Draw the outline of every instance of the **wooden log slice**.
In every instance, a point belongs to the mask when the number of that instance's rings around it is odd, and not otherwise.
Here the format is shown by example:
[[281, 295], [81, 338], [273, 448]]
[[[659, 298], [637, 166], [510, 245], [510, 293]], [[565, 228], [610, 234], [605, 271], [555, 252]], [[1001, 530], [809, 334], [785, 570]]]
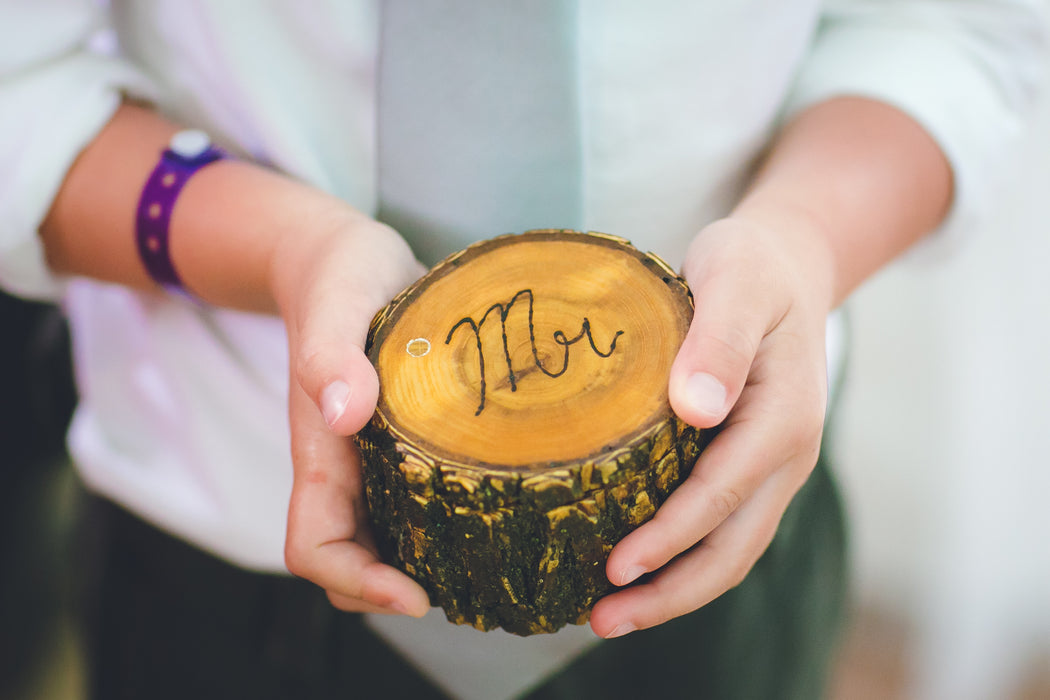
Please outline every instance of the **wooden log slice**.
[[610, 589], [604, 566], [613, 544], [650, 517], [691, 468], [708, 435], [679, 421], [670, 410], [666, 391], [669, 369], [690, 323], [694, 304], [685, 282], [664, 263], [615, 236], [548, 229], [500, 237], [474, 245], [446, 259], [374, 318], [366, 350], [379, 375], [381, 390], [376, 414], [357, 439], [362, 451], [367, 495], [381, 553], [419, 581], [451, 621], [487, 630], [498, 626], [520, 635], [554, 631], [568, 623], [583, 624], [593, 603]]

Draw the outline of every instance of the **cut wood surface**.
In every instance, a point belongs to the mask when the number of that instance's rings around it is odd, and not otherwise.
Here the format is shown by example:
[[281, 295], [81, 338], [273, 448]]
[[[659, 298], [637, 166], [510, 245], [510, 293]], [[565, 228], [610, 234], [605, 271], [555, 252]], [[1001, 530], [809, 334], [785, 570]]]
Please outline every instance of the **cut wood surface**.
[[390, 303], [373, 321], [367, 350], [380, 378], [380, 400], [372, 421], [359, 435], [370, 508], [381, 553], [422, 583], [450, 620], [484, 629], [501, 627], [523, 636], [585, 621], [594, 602], [611, 588], [603, 566], [614, 543], [650, 517], [691, 468], [707, 435], [677, 420], [667, 401], [667, 374], [692, 317], [692, 300], [684, 281], [661, 261], [610, 235], [547, 230], [493, 238], [451, 256]]

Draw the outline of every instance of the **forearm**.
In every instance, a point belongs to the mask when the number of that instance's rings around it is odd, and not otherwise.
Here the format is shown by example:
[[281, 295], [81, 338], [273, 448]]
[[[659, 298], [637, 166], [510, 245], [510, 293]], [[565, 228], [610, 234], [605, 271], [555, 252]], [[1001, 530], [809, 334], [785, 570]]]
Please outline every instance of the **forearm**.
[[[237, 160], [223, 160], [201, 169], [188, 182], [178, 197], [170, 222], [170, 256], [183, 282], [194, 295], [214, 304], [258, 311], [275, 311], [273, 261], [278, 249], [286, 260], [290, 250], [321, 244], [320, 238], [362, 216], [336, 198], [255, 165]], [[144, 184], [177, 126], [141, 107], [125, 105], [76, 161], [65, 180], [40, 231], [49, 265], [57, 272], [115, 282], [142, 289], [156, 289], [138, 256], [135, 235], [136, 209]]]
[[[170, 229], [170, 253], [181, 279], [193, 294], [213, 304], [281, 313], [289, 343], [289, 428], [293, 478], [285, 559], [290, 570], [324, 587], [333, 603], [346, 610], [424, 615], [429, 607], [426, 592], [406, 575], [379, 562], [364, 524], [359, 457], [349, 436], [361, 428], [375, 411], [379, 381], [363, 350], [371, 317], [383, 304], [423, 272], [405, 242], [393, 231], [329, 195], [249, 163], [226, 160], [206, 165], [187, 182], [173, 210]], [[138, 202], [143, 186], [176, 127], [146, 110], [125, 105], [83, 153], [68, 174], [41, 231], [49, 264], [57, 272], [88, 276], [143, 289], [156, 289], [138, 258], [134, 229]]]
[[[690, 328], [669, 375], [668, 397], [677, 416], [700, 428], [721, 427], [684, 481], [658, 510], [654, 518], [616, 544], [605, 567], [611, 582], [628, 587], [599, 601], [591, 615], [592, 628], [604, 637], [658, 624], [704, 605], [742, 581], [774, 537], [780, 518], [816, 463], [824, 429], [827, 396], [826, 313], [869, 275], [936, 225], [946, 214], [952, 191], [951, 170], [937, 145], [914, 121], [889, 106], [867, 100], [842, 98], [820, 103], [796, 117], [775, 140], [749, 191], [730, 215], [705, 227], [694, 239], [682, 268], [697, 301]], [[653, 577], [638, 583], [639, 575], [649, 572]]]
[[860, 98], [840, 98], [816, 105], [796, 117], [776, 140], [747, 194], [735, 209], [733, 215], [764, 224], [774, 230], [785, 227], [802, 232], [799, 243], [808, 247], [819, 268], [809, 271], [815, 275], [825, 274], [830, 307], [839, 305], [856, 286], [940, 223], [950, 207], [953, 187], [951, 169], [943, 153], [931, 137], [907, 115], [886, 104]]

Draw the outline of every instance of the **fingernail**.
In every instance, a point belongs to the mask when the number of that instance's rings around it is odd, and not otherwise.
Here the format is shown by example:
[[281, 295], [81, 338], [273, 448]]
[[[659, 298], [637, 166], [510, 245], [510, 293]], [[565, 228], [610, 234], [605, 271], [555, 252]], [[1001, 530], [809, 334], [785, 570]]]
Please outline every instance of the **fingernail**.
[[708, 415], [720, 416], [724, 411], [727, 395], [726, 389], [718, 379], [708, 373], [698, 372], [688, 378], [686, 385], [688, 400], [695, 411]]
[[635, 565], [623, 569], [620, 573], [620, 578], [619, 585], [623, 586], [630, 583], [646, 572], [645, 568], [641, 566]]
[[386, 606], [387, 609], [395, 613], [405, 615], [411, 615], [406, 606], [402, 603], [398, 601], [393, 601]]
[[320, 399], [322, 414], [331, 428], [343, 414], [349, 402], [351, 395], [351, 386], [342, 380], [334, 380], [323, 389]]
[[635, 625], [629, 622], [624, 622], [616, 626], [610, 633], [605, 636], [606, 639], [611, 639], [617, 637], [623, 636], [637, 629]]

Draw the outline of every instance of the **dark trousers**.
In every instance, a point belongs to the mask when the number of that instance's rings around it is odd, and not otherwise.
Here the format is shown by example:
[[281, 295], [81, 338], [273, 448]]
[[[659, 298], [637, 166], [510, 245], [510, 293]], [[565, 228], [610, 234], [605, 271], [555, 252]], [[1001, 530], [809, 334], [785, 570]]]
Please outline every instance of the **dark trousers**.
[[[446, 697], [365, 626], [359, 616], [331, 609], [323, 593], [310, 583], [290, 577], [255, 574], [234, 567], [161, 532], [106, 501], [88, 497], [82, 525], [84, 565], [80, 605], [87, 648], [91, 695], [94, 700], [273, 698], [437, 698]], [[823, 460], [789, 509], [774, 541], [744, 583], [698, 611], [658, 627], [601, 643], [526, 695], [530, 700], [600, 698], [815, 699], [821, 697], [836, 638], [845, 595], [844, 527], [839, 498]]]

